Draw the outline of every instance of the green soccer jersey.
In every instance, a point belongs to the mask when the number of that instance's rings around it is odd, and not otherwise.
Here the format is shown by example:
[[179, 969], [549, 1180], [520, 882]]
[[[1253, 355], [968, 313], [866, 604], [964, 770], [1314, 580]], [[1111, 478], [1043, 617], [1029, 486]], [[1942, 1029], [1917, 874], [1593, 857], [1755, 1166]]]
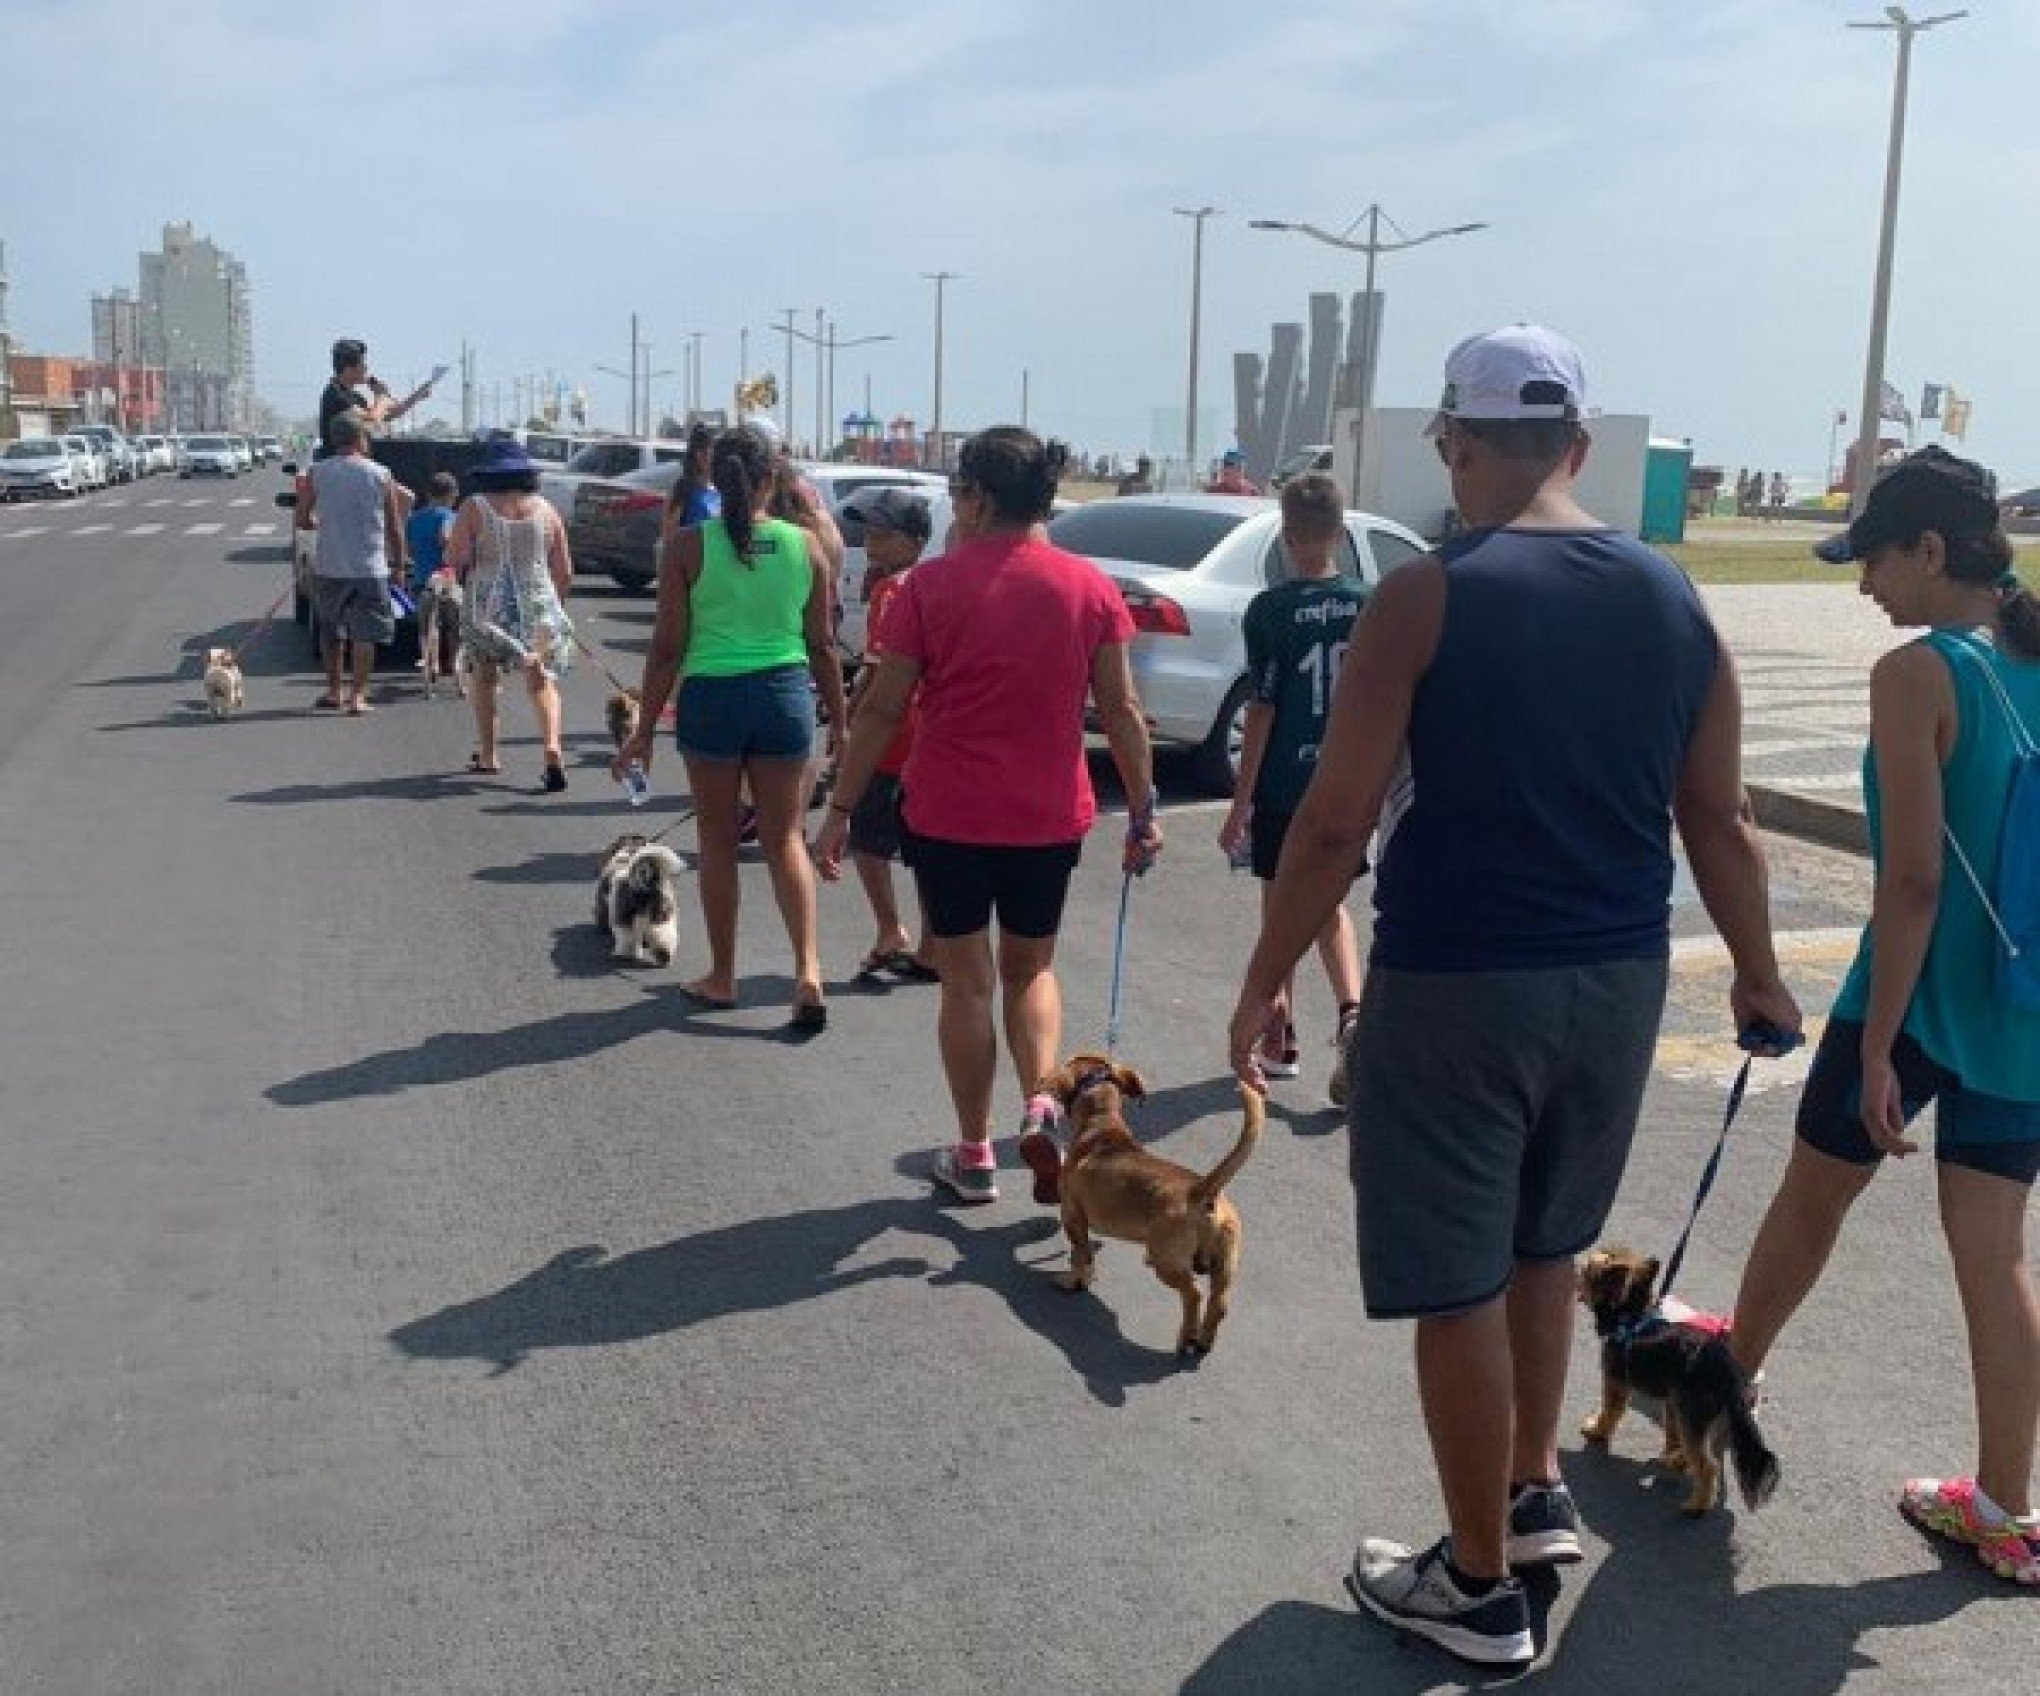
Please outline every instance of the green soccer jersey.
[[1335, 576], [1284, 582], [1259, 593], [1249, 605], [1243, 625], [1249, 675], [1255, 700], [1273, 707], [1273, 720], [1252, 799], [1257, 809], [1294, 812], [1314, 772], [1337, 675], [1365, 595], [1351, 580]]

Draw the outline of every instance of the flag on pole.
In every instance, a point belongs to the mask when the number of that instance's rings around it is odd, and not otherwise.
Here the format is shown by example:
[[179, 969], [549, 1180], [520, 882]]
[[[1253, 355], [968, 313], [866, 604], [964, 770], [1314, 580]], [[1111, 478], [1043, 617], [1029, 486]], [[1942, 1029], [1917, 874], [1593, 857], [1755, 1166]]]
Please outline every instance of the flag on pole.
[[1950, 393], [1946, 385], [1932, 383], [1924, 385], [1919, 417], [1921, 423], [1940, 418], [1943, 397]]
[[1913, 421], [1911, 413], [1902, 394], [1895, 385], [1886, 380], [1881, 383], [1879, 405], [1880, 419], [1904, 424], [1910, 429]]
[[1941, 422], [1942, 433], [1957, 440], [1965, 439], [1970, 416], [1971, 404], [1967, 398], [1961, 397], [1950, 386], [1946, 391]]

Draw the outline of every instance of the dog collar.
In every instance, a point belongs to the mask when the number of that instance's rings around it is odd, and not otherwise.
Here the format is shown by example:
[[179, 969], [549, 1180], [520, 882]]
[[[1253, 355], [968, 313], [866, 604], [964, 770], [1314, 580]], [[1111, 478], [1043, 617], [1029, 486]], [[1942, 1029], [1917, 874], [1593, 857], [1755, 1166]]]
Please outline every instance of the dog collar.
[[1618, 1321], [1606, 1334], [1607, 1338], [1625, 1349], [1661, 1329], [1666, 1328], [1670, 1323], [1659, 1308], [1653, 1307], [1642, 1315]]
[[1077, 1099], [1103, 1084], [1117, 1084], [1112, 1068], [1108, 1066], [1094, 1066], [1086, 1069], [1075, 1079], [1072, 1090], [1072, 1100]]

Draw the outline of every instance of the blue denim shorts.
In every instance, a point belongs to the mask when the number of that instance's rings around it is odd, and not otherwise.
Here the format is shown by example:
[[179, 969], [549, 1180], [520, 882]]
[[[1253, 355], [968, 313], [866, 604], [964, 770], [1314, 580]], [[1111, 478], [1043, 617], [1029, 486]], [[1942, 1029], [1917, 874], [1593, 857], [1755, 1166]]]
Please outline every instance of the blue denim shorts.
[[683, 680], [676, 707], [676, 742], [683, 755], [710, 761], [737, 762], [748, 759], [805, 760], [812, 750], [815, 726], [815, 696], [807, 666], [795, 665], [727, 677], [688, 677]]

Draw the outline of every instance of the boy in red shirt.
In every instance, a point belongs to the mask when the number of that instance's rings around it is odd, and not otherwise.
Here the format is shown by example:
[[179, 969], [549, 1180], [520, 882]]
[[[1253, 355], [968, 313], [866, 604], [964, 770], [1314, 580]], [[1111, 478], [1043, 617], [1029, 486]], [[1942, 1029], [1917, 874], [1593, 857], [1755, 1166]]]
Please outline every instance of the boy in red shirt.
[[[902, 925], [890, 864], [900, 856], [900, 777], [912, 746], [915, 718], [911, 704], [849, 820], [848, 845], [876, 924], [876, 941], [859, 966], [858, 978], [871, 982], [887, 971], [912, 982], [935, 982], [939, 974]], [[926, 500], [902, 488], [880, 488], [852, 497], [844, 512], [865, 526], [866, 667], [849, 705], [852, 722], [886, 645], [885, 619], [888, 603], [920, 556], [931, 535], [931, 517]]]

